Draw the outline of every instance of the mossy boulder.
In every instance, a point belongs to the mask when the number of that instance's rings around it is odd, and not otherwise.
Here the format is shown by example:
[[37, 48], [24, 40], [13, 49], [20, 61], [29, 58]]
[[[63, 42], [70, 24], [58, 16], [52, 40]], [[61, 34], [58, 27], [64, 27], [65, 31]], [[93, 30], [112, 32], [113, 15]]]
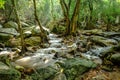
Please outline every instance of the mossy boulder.
[[6, 65], [4, 63], [0, 62], [0, 80], [20, 80], [21, 76], [20, 72], [12, 68], [10, 68]]
[[36, 74], [36, 72], [32, 74], [31, 75], [32, 80], [51, 80], [53, 78], [51, 77], [55, 77], [54, 76], [57, 72], [58, 71], [54, 68], [50, 66], [48, 66], [48, 67], [35, 70], [38, 72]]
[[0, 34], [0, 42], [4, 42], [9, 40], [12, 35], [1, 33]]
[[[25, 39], [26, 46], [38, 46], [40, 43], [41, 42], [41, 38], [39, 37], [30, 37]], [[19, 38], [15, 39], [14, 37], [13, 39], [9, 39], [11, 40], [5, 42], [5, 45], [9, 47], [16, 47], [21, 45], [21, 39]]]
[[10, 47], [16, 47], [21, 45], [21, 39], [19, 38], [15, 39], [17, 38], [11, 37], [8, 41], [4, 42], [5, 46]]
[[3, 41], [4, 42], [9, 40], [11, 36], [19, 36], [19, 33], [13, 28], [1, 28], [0, 31], [0, 41]]
[[93, 62], [89, 60], [80, 58], [70, 58], [72, 59], [68, 59], [64, 61], [65, 62], [60, 64], [63, 69], [64, 69], [63, 73], [66, 75], [67, 79], [68, 80], [73, 80], [77, 77], [78, 77], [84, 73], [85, 72], [91, 69], [96, 67], [97, 65]]
[[29, 46], [38, 46], [40, 44], [41, 40], [41, 38], [39, 37], [31, 37], [26, 39], [25, 38], [26, 45]]
[[111, 59], [112, 62], [118, 65], [120, 65], [120, 53], [115, 53], [117, 54], [112, 54]]
[[16, 22], [10, 21], [8, 22], [3, 25], [5, 29], [6, 28], [13, 28], [17, 30], [18, 30], [18, 24]]

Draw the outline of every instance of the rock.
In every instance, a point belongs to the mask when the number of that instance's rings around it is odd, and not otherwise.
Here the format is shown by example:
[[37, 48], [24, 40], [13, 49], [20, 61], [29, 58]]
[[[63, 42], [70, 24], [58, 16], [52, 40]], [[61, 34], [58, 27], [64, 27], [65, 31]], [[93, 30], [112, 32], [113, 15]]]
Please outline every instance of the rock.
[[46, 54], [38, 53], [40, 54], [36, 53], [36, 55], [32, 56], [30, 56], [24, 57], [15, 61], [15, 63], [26, 68], [34, 68], [35, 69], [44, 68], [51, 65], [55, 65], [54, 64], [56, 61], [52, 59], [54, 56], [54, 54]]
[[118, 42], [116, 40], [112, 39], [105, 38], [100, 36], [92, 36], [88, 39], [95, 43], [101, 46], [110, 46], [118, 44]]
[[67, 79], [64, 73], [60, 72], [61, 73], [56, 74], [54, 78], [51, 80], [67, 80]]
[[5, 46], [9, 47], [13, 47], [11, 48], [16, 47], [17, 47], [21, 45], [21, 39], [19, 38], [15, 39], [17, 38], [11, 37], [6, 43], [5, 41]]
[[16, 22], [10, 21], [4, 24], [4, 28], [13, 28], [17, 30], [18, 30], [18, 24]]
[[[50, 78], [53, 78], [54, 76], [58, 71], [54, 68], [50, 66], [47, 66], [49, 67], [38, 69], [37, 69], [35, 73], [31, 74], [31, 76], [32, 80], [54, 80]], [[36, 73], [37, 71], [37, 75]]]
[[20, 80], [21, 76], [20, 72], [14, 69], [10, 68], [6, 65], [4, 63], [0, 62], [0, 80]]
[[26, 31], [22, 34], [24, 34], [24, 38], [28, 38], [31, 37], [32, 33], [31, 31]]
[[65, 70], [62, 72], [66, 75], [67, 79], [68, 80], [74, 80], [76, 76], [80, 75], [89, 70], [92, 68], [95, 68], [97, 65], [93, 62], [89, 60], [80, 58], [70, 58], [72, 59], [68, 59], [64, 61], [62, 62], [64, 63], [60, 63], [61, 67]]
[[24, 22], [20, 22], [23, 28], [24, 27], [29, 27], [29, 25], [28, 24]]
[[3, 28], [3, 27], [0, 23], [0, 29]]
[[[32, 30], [32, 35], [40, 35], [40, 30], [39, 26], [34, 26]], [[44, 29], [46, 34], [50, 32], [46, 31], [49, 30], [47, 28], [43, 27], [43, 29]]]
[[13, 28], [3, 28], [1, 29], [0, 30], [0, 34], [9, 35], [19, 36], [19, 33]]
[[93, 29], [91, 30], [86, 30], [82, 31], [82, 34], [89, 35], [95, 35], [95, 34], [99, 35], [103, 33], [102, 30], [98, 29]]
[[4, 42], [9, 40], [12, 36], [13, 35], [2, 33], [0, 33], [0, 42]]
[[68, 52], [72, 52], [76, 50], [77, 48], [77, 47], [76, 43], [72, 43], [74, 44], [67, 46], [68, 50]]
[[31, 38], [26, 38], [25, 41], [27, 46], [35, 46], [40, 45], [41, 39], [40, 37], [29, 37]]
[[120, 65], [120, 53], [115, 53], [117, 54], [112, 54], [111, 59], [112, 62], [116, 64]]
[[0, 40], [1, 42], [5, 42], [9, 40], [12, 36], [19, 36], [19, 33], [13, 28], [1, 28], [0, 31]]

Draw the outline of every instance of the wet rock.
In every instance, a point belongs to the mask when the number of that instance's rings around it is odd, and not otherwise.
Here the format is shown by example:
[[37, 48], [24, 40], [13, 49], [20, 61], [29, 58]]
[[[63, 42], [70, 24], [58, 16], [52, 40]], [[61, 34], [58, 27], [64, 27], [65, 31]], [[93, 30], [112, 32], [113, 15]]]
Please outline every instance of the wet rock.
[[47, 54], [39, 53], [41, 54], [36, 53], [36, 55], [24, 57], [15, 61], [15, 63], [26, 68], [32, 68], [36, 69], [40, 68], [44, 68], [51, 65], [55, 65], [54, 64], [56, 61], [52, 59], [54, 56], [54, 54]]
[[68, 52], [74, 52], [77, 48], [77, 47], [76, 43], [72, 43], [74, 44], [67, 46], [68, 50]]
[[20, 72], [14, 69], [10, 68], [6, 65], [4, 63], [0, 62], [0, 80], [20, 80], [21, 76]]
[[93, 62], [89, 60], [80, 58], [70, 58], [72, 59], [68, 59], [64, 61], [62, 62], [64, 63], [60, 63], [61, 67], [64, 69], [63, 74], [64, 72], [67, 78], [67, 80], [74, 80], [76, 76], [81, 75], [85, 72], [91, 69], [91, 68], [95, 68], [97, 65]]
[[112, 62], [116, 64], [120, 65], [120, 53], [115, 53], [117, 54], [112, 54], [111, 59]]
[[10, 21], [4, 24], [4, 28], [13, 28], [17, 30], [18, 30], [18, 24], [16, 22]]
[[52, 47], [59, 48], [63, 45], [60, 43], [53, 43], [49, 46]]
[[102, 33], [104, 35], [102, 36], [109, 37], [120, 36], [120, 32], [106, 32]]
[[112, 39], [105, 38], [100, 36], [93, 36], [89, 38], [91, 41], [101, 46], [110, 46], [118, 44], [116, 40]]

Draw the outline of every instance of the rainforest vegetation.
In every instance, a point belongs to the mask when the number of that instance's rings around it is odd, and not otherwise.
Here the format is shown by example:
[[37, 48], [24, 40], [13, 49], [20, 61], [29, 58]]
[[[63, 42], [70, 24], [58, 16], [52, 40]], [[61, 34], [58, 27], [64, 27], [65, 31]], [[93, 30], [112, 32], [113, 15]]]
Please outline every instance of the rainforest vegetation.
[[120, 0], [0, 0], [0, 80], [120, 80], [120, 75], [119, 77], [120, 71]]

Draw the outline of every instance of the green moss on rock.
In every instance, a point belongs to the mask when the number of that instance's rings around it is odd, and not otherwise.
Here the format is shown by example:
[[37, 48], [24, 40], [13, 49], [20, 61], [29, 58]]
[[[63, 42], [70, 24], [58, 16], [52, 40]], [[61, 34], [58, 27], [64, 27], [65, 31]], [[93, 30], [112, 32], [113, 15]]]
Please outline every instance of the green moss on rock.
[[21, 76], [20, 72], [12, 68], [10, 68], [6, 65], [4, 63], [0, 62], [0, 80], [20, 80]]
[[66, 60], [65, 59], [64, 64], [60, 64], [61, 66], [64, 70], [64, 72], [67, 78], [67, 80], [73, 80], [77, 77], [81, 75], [85, 72], [92, 68], [95, 68], [97, 65], [93, 62], [89, 60], [85, 59], [77, 58], [73, 58], [71, 59]]
[[40, 44], [41, 40], [41, 38], [39, 37], [31, 37], [26, 39], [25, 38], [26, 45], [31, 46], [36, 46]]
[[57, 73], [56, 69], [53, 68], [49, 66], [48, 67], [39, 69], [38, 68], [37, 73], [33, 73], [31, 76], [32, 80], [51, 80], [49, 79]]

